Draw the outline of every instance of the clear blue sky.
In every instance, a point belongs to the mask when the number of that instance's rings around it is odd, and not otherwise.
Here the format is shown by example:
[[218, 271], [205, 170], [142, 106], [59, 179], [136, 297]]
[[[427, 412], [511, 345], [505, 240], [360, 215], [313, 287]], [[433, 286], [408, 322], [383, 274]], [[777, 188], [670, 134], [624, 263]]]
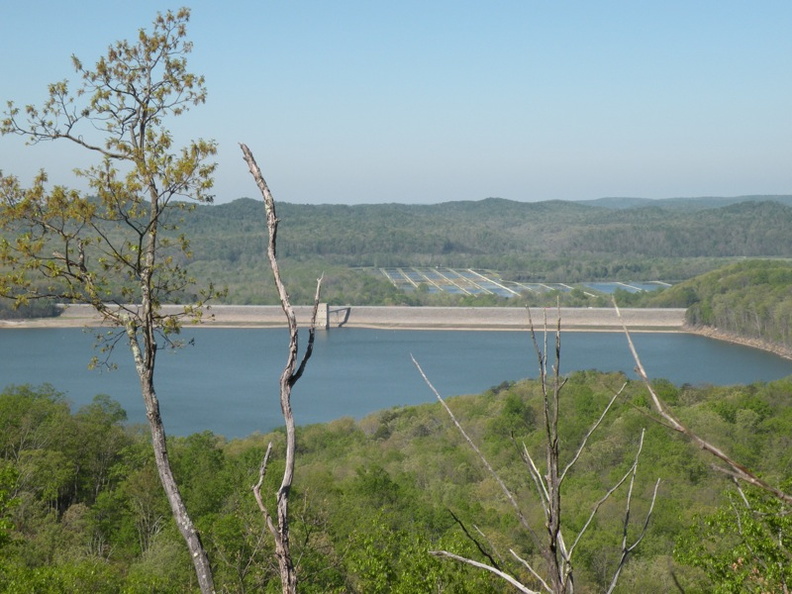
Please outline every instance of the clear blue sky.
[[[215, 194], [218, 202], [258, 195], [237, 147], [242, 141], [251, 147], [277, 200], [300, 203], [428, 203], [501, 197], [519, 201], [592, 199], [605, 196], [663, 197], [792, 193], [792, 1], [685, 1], [427, 0], [272, 0], [201, 1], [193, 1], [189, 35], [195, 45], [190, 69], [206, 76], [210, 99], [173, 126], [178, 132], [217, 140], [220, 146]], [[50, 82], [73, 77], [71, 53], [91, 65], [112, 41], [132, 37], [159, 12], [182, 5], [148, 1], [82, 0], [78, 3], [47, 0], [5, 0], [0, 28], [0, 100], [41, 103]], [[54, 181], [68, 183], [73, 154], [60, 145], [26, 148], [19, 137], [1, 137], [0, 169], [27, 179], [43, 165]]]

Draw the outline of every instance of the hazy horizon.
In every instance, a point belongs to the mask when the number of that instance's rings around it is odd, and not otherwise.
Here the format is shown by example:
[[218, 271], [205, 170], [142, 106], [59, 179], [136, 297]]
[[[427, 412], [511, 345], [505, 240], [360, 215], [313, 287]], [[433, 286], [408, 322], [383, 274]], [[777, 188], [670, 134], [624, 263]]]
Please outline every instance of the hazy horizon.
[[[602, 196], [595, 198], [587, 198], [567, 200], [549, 198], [529, 201], [525, 200], [517, 200], [496, 196], [489, 196], [480, 198], [451, 200], [442, 200], [435, 202], [416, 203], [412, 202], [403, 202], [396, 200], [385, 202], [362, 202], [351, 204], [340, 202], [312, 202], [308, 203], [285, 200], [281, 200], [277, 202], [301, 205], [305, 204], [319, 206], [359, 206], [383, 204], [419, 205], [428, 206], [449, 202], [479, 202], [487, 200], [503, 200], [521, 203], [535, 203], [556, 201], [582, 203], [604, 201], [644, 201], [653, 202], [690, 200], [691, 201], [737, 201], [759, 199], [788, 199], [792, 202], [792, 194], [758, 194], [754, 193], [731, 196], [675, 196], [651, 198], [636, 196]], [[221, 202], [215, 204], [226, 204], [241, 199], [261, 200], [259, 196], [250, 194]]]
[[[251, 147], [277, 200], [296, 203], [435, 203], [497, 196], [521, 202], [629, 197], [780, 195], [792, 193], [792, 35], [792, 3], [763, 0], [690, 3], [679, 0], [651, 4], [622, 1], [552, 3], [511, 0], [489, 3], [451, 1], [383, 3], [358, 0], [220, 3], [195, 0], [187, 33], [195, 48], [188, 61], [190, 71], [207, 76], [208, 102], [169, 124], [178, 138], [203, 137], [219, 142], [215, 195], [218, 204], [258, 193], [237, 148], [240, 141]], [[0, 101], [41, 105], [49, 83], [76, 79], [69, 57], [74, 54], [90, 67], [116, 39], [132, 39], [168, 6], [153, 0], [114, 4], [85, 0], [79, 8], [52, 0], [33, 0], [6, 5], [0, 29], [5, 58], [0, 64], [3, 86]], [[70, 170], [80, 163], [61, 141], [26, 149], [22, 137], [0, 137], [0, 170], [29, 182], [41, 166], [49, 170], [51, 183], [73, 185]]]

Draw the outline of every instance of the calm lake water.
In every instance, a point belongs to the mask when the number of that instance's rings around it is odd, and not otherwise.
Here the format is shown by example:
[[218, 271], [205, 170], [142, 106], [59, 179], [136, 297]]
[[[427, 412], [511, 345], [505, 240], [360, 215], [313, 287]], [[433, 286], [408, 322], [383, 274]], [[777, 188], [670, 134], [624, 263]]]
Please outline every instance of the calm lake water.
[[[527, 332], [403, 331], [344, 329], [318, 333], [314, 355], [292, 395], [297, 424], [324, 422], [344, 416], [359, 418], [384, 408], [435, 401], [410, 359], [412, 353], [442, 396], [478, 393], [504, 381], [536, 376], [536, 358]], [[208, 429], [231, 438], [267, 431], [282, 424], [278, 400], [278, 379], [285, 362], [287, 332], [279, 329], [205, 329], [186, 330], [183, 337], [195, 343], [177, 351], [161, 351], [158, 360], [157, 388], [167, 432], [178, 436]], [[119, 401], [127, 411], [131, 422], [145, 422], [137, 379], [126, 344], [120, 343], [112, 359], [120, 368], [116, 371], [89, 371], [86, 366], [94, 353], [92, 335], [79, 329], [4, 329], [0, 331], [1, 385], [49, 383], [67, 394], [75, 409], [91, 401], [95, 394], [104, 393]], [[634, 334], [634, 341], [648, 373], [654, 378], [665, 378], [678, 383], [726, 385], [768, 381], [792, 375], [792, 361], [753, 349], [687, 334]], [[561, 373], [584, 369], [623, 371], [635, 377], [625, 337], [620, 333], [563, 333]]]

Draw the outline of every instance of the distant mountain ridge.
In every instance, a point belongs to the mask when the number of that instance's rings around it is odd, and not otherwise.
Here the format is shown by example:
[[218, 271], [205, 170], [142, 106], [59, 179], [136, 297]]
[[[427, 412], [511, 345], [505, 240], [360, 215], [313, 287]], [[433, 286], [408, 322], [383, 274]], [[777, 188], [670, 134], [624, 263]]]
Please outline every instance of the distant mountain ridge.
[[[489, 197], [478, 200], [468, 200], [448, 201], [426, 204], [403, 203], [393, 202], [386, 203], [340, 204], [315, 204], [281, 203], [296, 207], [316, 208], [321, 211], [327, 209], [357, 209], [369, 211], [379, 209], [405, 211], [431, 211], [437, 209], [455, 212], [493, 210], [520, 210], [528, 205], [531, 210], [550, 210], [571, 205], [619, 210], [653, 207], [672, 210], [704, 210], [722, 207], [745, 202], [774, 202], [792, 207], [792, 195], [763, 195], [676, 197], [654, 199], [638, 197], [603, 197], [594, 199], [572, 200], [563, 200], [553, 199], [537, 201], [523, 201], [497, 197]], [[259, 200], [243, 197], [232, 201], [214, 205], [219, 208], [243, 204], [248, 208]]]
[[[379, 270], [390, 267], [443, 267], [497, 271], [506, 279], [523, 282], [578, 283], [601, 280], [626, 282], [652, 280], [681, 281], [744, 258], [792, 259], [792, 196], [754, 196], [727, 198], [709, 197], [656, 200], [636, 198], [603, 198], [598, 200], [523, 202], [493, 197], [475, 201], [453, 201], [427, 205], [395, 203], [352, 205], [278, 203], [278, 256], [289, 276], [289, 288], [295, 304], [311, 303], [317, 277], [324, 275], [323, 294], [329, 302], [364, 305], [417, 304], [453, 305], [457, 302], [429, 301], [420, 295], [409, 304]], [[190, 240], [191, 258], [185, 262], [191, 275], [203, 283], [210, 281], [229, 290], [226, 304], [278, 304], [278, 297], [268, 280], [271, 275], [266, 257], [266, 227], [262, 201], [242, 197], [230, 203], [198, 205], [191, 213], [178, 212], [174, 221]]]
[[[565, 201], [521, 202], [499, 198], [420, 205], [394, 203], [358, 205], [277, 203], [279, 220], [278, 255], [290, 279], [289, 287], [296, 304], [311, 303], [317, 277], [326, 273], [323, 293], [329, 302], [364, 304], [406, 304], [402, 295], [378, 269], [389, 267], [444, 267], [498, 271], [509, 280], [526, 282], [571, 283], [594, 281], [683, 280], [741, 258], [792, 258], [792, 195], [761, 201], [756, 197], [721, 199], [672, 199], [668, 200], [604, 199], [597, 201]], [[229, 291], [226, 303], [271, 304], [279, 301], [269, 282], [270, 273], [266, 257], [266, 228], [262, 201], [242, 197], [230, 203], [198, 205], [191, 213], [178, 212], [176, 223], [190, 242], [191, 258], [185, 261], [190, 275], [202, 282], [210, 280]]]
[[[347, 266], [399, 266], [436, 265], [528, 270], [542, 268], [536, 262], [565, 260], [572, 265], [593, 258], [609, 261], [654, 258], [701, 258], [792, 257], [792, 196], [650, 200], [606, 198], [594, 201], [564, 201], [520, 202], [497, 198], [474, 201], [455, 201], [429, 205], [387, 204], [342, 205], [278, 203], [280, 255], [304, 261], [315, 259]], [[262, 204], [252, 199], [240, 199], [230, 203], [200, 206], [185, 222], [184, 231], [192, 238], [196, 259], [224, 257], [233, 260], [245, 254], [261, 258], [265, 233]]]
[[661, 208], [699, 210], [721, 207], [743, 202], [764, 202], [768, 201], [781, 203], [787, 206], [792, 206], [792, 195], [747, 195], [732, 197], [716, 197], [712, 196], [696, 197], [678, 197], [659, 199], [653, 199], [633, 197], [605, 197], [597, 199], [575, 201], [576, 203], [616, 210], [657, 206]]

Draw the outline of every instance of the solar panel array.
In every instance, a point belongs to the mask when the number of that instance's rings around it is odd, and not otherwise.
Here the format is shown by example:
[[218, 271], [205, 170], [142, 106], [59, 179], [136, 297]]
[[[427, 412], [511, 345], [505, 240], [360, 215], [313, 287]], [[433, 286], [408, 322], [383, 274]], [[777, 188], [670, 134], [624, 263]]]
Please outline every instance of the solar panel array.
[[[405, 291], [413, 291], [421, 288], [431, 293], [443, 293], [466, 295], [475, 295], [490, 294], [505, 297], [516, 297], [523, 293], [542, 293], [552, 291], [570, 292], [574, 287], [563, 283], [527, 283], [502, 279], [497, 273], [487, 270], [463, 269], [443, 267], [388, 267], [380, 268], [380, 272], [397, 287]], [[650, 282], [611, 282], [583, 283], [581, 288], [609, 295], [619, 288], [632, 292], [656, 290], [669, 284], [658, 281]]]

